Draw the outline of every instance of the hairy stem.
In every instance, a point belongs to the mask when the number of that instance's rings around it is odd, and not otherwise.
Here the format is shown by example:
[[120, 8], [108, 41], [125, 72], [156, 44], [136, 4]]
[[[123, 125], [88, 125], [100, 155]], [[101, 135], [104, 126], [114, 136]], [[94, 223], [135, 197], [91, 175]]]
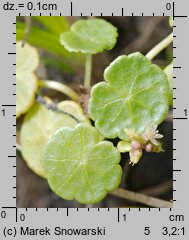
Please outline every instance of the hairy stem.
[[92, 56], [91, 54], [87, 54], [86, 57], [85, 71], [84, 86], [85, 88], [89, 88], [91, 84], [91, 77], [92, 61]]
[[109, 194], [132, 201], [144, 204], [152, 207], [163, 208], [169, 208], [173, 207], [173, 204], [171, 202], [167, 201], [152, 197], [139, 193], [137, 193], [123, 189], [120, 188], [116, 189]]
[[72, 99], [76, 101], [78, 100], [78, 96], [76, 92], [67, 86], [59, 82], [47, 80], [39, 80], [38, 83], [39, 81], [39, 86], [42, 87], [48, 88], [51, 89], [56, 90], [66, 95]]
[[173, 42], [173, 33], [172, 33], [169, 35], [163, 40], [159, 43], [146, 54], [146, 57], [150, 59], [151, 60], [157, 55], [165, 48], [171, 43]]

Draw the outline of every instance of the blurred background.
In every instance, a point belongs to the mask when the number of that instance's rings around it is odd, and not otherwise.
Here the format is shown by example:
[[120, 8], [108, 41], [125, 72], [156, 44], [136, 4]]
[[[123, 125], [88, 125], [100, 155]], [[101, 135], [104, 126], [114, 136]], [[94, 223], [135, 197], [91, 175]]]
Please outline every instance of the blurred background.
[[[21, 40], [25, 39], [30, 44], [38, 48], [40, 55], [40, 66], [37, 72], [38, 77], [42, 79], [49, 79], [67, 84], [79, 93], [80, 86], [83, 84], [84, 62], [84, 56], [80, 54], [68, 53], [59, 42], [59, 37], [62, 32], [67, 31], [72, 23], [79, 19], [79, 17], [31, 17], [30, 19], [22, 17], [17, 17], [16, 34], [17, 40]], [[170, 201], [172, 198], [172, 168], [173, 152], [172, 133], [173, 129], [172, 114], [171, 108], [166, 120], [159, 126], [160, 133], [164, 135], [163, 142], [163, 146], [164, 152], [158, 154], [152, 153], [144, 153], [138, 164], [133, 167], [129, 164], [129, 156], [126, 154], [122, 154], [121, 164], [123, 168], [123, 175], [120, 187], [126, 189], [136, 192], [140, 192], [147, 195]], [[117, 27], [119, 35], [117, 43], [113, 50], [97, 54], [93, 58], [92, 85], [103, 80], [103, 71], [117, 56], [132, 53], [138, 51], [145, 54], [153, 47], [167, 36], [172, 30], [169, 25], [169, 21], [168, 17], [102, 17]], [[32, 207], [36, 208], [45, 207], [76, 207], [147, 207], [147, 206], [109, 195], [104, 200], [97, 204], [93, 205], [87, 205], [81, 204], [76, 201], [66, 201], [60, 198], [51, 191], [46, 180], [38, 176], [28, 168], [19, 151], [17, 151], [17, 207]], [[169, 64], [173, 59], [172, 52], [172, 46], [169, 46], [152, 61], [163, 68]], [[43, 90], [47, 95], [57, 101], [65, 99], [63, 95], [53, 91], [47, 90]], [[22, 117], [17, 120], [17, 140], [19, 143], [19, 129], [23, 119]], [[117, 139], [112, 142], [116, 145]]]

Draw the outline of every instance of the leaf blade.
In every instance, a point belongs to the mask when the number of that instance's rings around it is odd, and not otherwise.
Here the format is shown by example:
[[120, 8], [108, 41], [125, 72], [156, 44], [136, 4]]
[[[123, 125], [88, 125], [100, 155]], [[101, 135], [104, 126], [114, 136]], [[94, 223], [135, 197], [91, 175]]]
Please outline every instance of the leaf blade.
[[[102, 135], [109, 138], [113, 138], [118, 137], [124, 140], [128, 140], [123, 130], [126, 128], [130, 128], [139, 133], [143, 133], [148, 125], [157, 124], [161, 123], [166, 116], [168, 109], [168, 85], [166, 77], [163, 71], [157, 66], [153, 64], [140, 53], [134, 53], [127, 56], [121, 56], [116, 59], [106, 68], [104, 73], [105, 83], [99, 83], [92, 88], [91, 97], [89, 103], [89, 116], [95, 121], [95, 125]], [[102, 98], [99, 93], [104, 93]]]
[[[64, 126], [68, 126], [73, 127], [77, 124], [75, 120], [70, 117], [70, 116], [50, 111], [43, 106], [38, 103], [36, 103], [32, 108], [26, 115], [23, 122], [20, 133], [20, 139], [21, 149], [22, 155], [27, 164], [34, 172], [43, 177], [46, 177], [43, 169], [40, 162], [41, 156], [41, 151], [43, 147], [48, 140], [55, 131], [60, 128]], [[78, 104], [72, 101], [64, 101], [60, 103], [59, 102], [58, 107], [66, 112], [70, 113], [76, 117], [82, 122], [90, 122], [84, 115], [82, 110]], [[49, 99], [47, 100], [50, 102], [52, 101]]]
[[36, 74], [35, 76], [34, 72], [35, 70], [39, 64], [39, 56], [37, 50], [33, 47], [27, 44], [26, 44], [23, 49], [21, 42], [17, 42], [16, 49], [16, 102], [16, 117], [18, 117], [22, 114], [23, 114], [33, 105], [35, 98], [35, 94], [37, 90], [38, 86]]
[[81, 52], [85, 54], [94, 54], [100, 52], [102, 52], [104, 49], [109, 50], [113, 48], [116, 42], [116, 39], [118, 35], [117, 33], [117, 29], [112, 25], [106, 21], [102, 19], [99, 19], [95, 18], [97, 19], [80, 20], [76, 22], [71, 26], [71, 30], [62, 34], [60, 37], [60, 42], [68, 51], [73, 52]]
[[[70, 200], [75, 199], [82, 203], [95, 203], [101, 201], [106, 196], [108, 192], [116, 188], [120, 184], [122, 171], [119, 163], [120, 159], [120, 155], [119, 153], [112, 143], [105, 141], [101, 141], [102, 138], [95, 128], [86, 124], [79, 124], [74, 129], [66, 128], [62, 128], [57, 131], [43, 149], [42, 162], [44, 168], [47, 173], [49, 185], [55, 193], [65, 199]], [[62, 161], [54, 162], [50, 160], [64, 159], [68, 157], [65, 156], [69, 156], [70, 160], [61, 162]], [[71, 154], [67, 152], [68, 151], [68, 146], [70, 146]], [[50, 155], [52, 159], [48, 159]]]

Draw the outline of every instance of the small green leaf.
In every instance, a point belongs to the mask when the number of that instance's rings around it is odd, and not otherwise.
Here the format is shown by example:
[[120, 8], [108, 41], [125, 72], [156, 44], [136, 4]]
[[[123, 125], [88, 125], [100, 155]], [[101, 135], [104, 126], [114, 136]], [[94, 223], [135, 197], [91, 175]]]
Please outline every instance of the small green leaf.
[[124, 140], [128, 140], [124, 131], [125, 128], [132, 129], [138, 133], [143, 133], [147, 127], [156, 124], [160, 124], [165, 118], [169, 109], [168, 98], [168, 94], [169, 88], [166, 75], [157, 65], [151, 64], [150, 60], [149, 60], [140, 53], [134, 53], [127, 56], [120, 56], [110, 64], [110, 66], [105, 69], [104, 76], [106, 82], [102, 82], [97, 84], [92, 88], [91, 97], [89, 104], [89, 115], [95, 122], [96, 127], [104, 137], [111, 138], [119, 137]]
[[102, 19], [89, 19], [87, 20], [80, 20], [75, 23], [71, 26], [71, 30], [62, 34], [60, 38], [61, 43], [68, 51], [73, 52], [81, 52], [85, 54], [95, 54], [101, 52], [106, 49], [107, 50], [109, 50], [113, 48], [116, 42], [116, 39], [118, 35], [117, 30], [113, 25], [106, 21]]
[[129, 152], [131, 151], [131, 142], [125, 141], [119, 141], [117, 145], [117, 147], [118, 151], [122, 153]]
[[[37, 102], [27, 114], [24, 119], [21, 129], [20, 135], [21, 151], [24, 158], [29, 167], [36, 173], [44, 178], [45, 176], [44, 170], [42, 169], [40, 160], [41, 156], [41, 151], [44, 145], [49, 139], [54, 132], [61, 127], [66, 126], [73, 127], [77, 124], [75, 120], [69, 116], [62, 113], [52, 112], [54, 111], [49, 110], [43, 106], [38, 103]], [[72, 101], [64, 101], [58, 104], [58, 108], [66, 112], [70, 113], [83, 122], [89, 122], [89, 120], [85, 117], [81, 108], [78, 104]], [[47, 101], [51, 102], [50, 100]]]
[[37, 50], [27, 44], [26, 43], [24, 47], [21, 46], [22, 42], [17, 42], [16, 47], [16, 117], [18, 117], [22, 114], [26, 112], [33, 105], [35, 97], [35, 93], [38, 87], [37, 83], [37, 79], [34, 73], [33, 73], [37, 67], [39, 63], [39, 56]]
[[166, 74], [168, 79], [169, 87], [169, 102], [170, 106], [173, 106], [173, 63], [169, 64], [164, 70], [164, 71]]
[[117, 149], [113, 145], [112, 143], [105, 141], [101, 141], [102, 137], [95, 128], [87, 124], [79, 124], [73, 129], [66, 127], [57, 130], [56, 132], [45, 146], [43, 150], [42, 159], [42, 164], [45, 170], [50, 186], [55, 193], [66, 200], [71, 200], [75, 199], [82, 203], [96, 203], [100, 201], [111, 191], [119, 186], [121, 179], [122, 171], [119, 163], [120, 159], [120, 155]]

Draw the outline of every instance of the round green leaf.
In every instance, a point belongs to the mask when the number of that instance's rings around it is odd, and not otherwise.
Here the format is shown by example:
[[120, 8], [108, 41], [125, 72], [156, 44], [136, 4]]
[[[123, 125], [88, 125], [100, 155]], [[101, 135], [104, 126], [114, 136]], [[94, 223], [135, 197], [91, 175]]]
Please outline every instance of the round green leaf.
[[81, 52], [85, 54], [95, 54], [101, 52], [106, 49], [107, 50], [109, 50], [113, 48], [116, 42], [116, 39], [118, 35], [117, 30], [113, 25], [106, 21], [102, 19], [99, 19], [95, 18], [97, 19], [80, 20], [73, 24], [71, 27], [70, 31], [63, 33], [60, 38], [60, 42], [68, 51], [73, 52]]
[[37, 79], [34, 73], [33, 73], [37, 67], [39, 63], [39, 56], [37, 50], [25, 43], [24, 47], [21, 46], [21, 42], [17, 42], [16, 47], [16, 117], [18, 117], [22, 114], [26, 112], [33, 105], [35, 97], [35, 93], [38, 87], [37, 83]]
[[[54, 132], [61, 127], [66, 126], [74, 127], [77, 124], [75, 120], [69, 116], [62, 113], [59, 113], [49, 110], [43, 106], [38, 103], [36, 103], [27, 114], [24, 119], [21, 129], [20, 136], [21, 150], [23, 157], [30, 168], [36, 173], [41, 176], [45, 177], [44, 169], [42, 169], [40, 160], [41, 158], [41, 151], [44, 145], [49, 139]], [[84, 115], [82, 110], [78, 104], [72, 101], [64, 101], [58, 104], [58, 108], [64, 110], [64, 111], [72, 114], [82, 122], [90, 122]]]
[[35, 71], [39, 64], [39, 55], [37, 49], [27, 44], [24, 44], [24, 47], [22, 47], [22, 42], [20, 41], [16, 43], [16, 71], [21, 72], [31, 72]]
[[127, 56], [121, 56], [116, 59], [105, 69], [104, 76], [106, 82], [102, 82], [97, 84], [92, 88], [91, 97], [89, 104], [89, 116], [95, 121], [95, 125], [102, 135], [108, 138], [112, 138], [119, 137], [124, 140], [127, 140], [127, 137], [123, 130], [126, 128], [132, 129], [136, 132], [143, 133], [148, 125], [149, 126], [160, 123], [163, 121], [167, 114], [169, 106], [168, 97], [168, 90], [169, 88], [166, 75], [157, 65], [151, 64], [150, 60], [149, 60], [140, 53], [134, 53]]
[[73, 129], [66, 127], [57, 130], [56, 132], [45, 146], [43, 150], [42, 159], [42, 164], [46, 172], [48, 181], [50, 186], [55, 193], [66, 200], [71, 200], [75, 199], [82, 203], [96, 203], [102, 200], [106, 195], [106, 194], [119, 186], [121, 179], [122, 171], [119, 163], [120, 159], [120, 155], [117, 149], [113, 145], [112, 143], [105, 141], [101, 141], [102, 137], [95, 128], [87, 124], [79, 124]]
[[170, 106], [173, 106], [173, 63], [169, 64], [164, 70], [165, 74], [166, 73], [169, 85], [169, 102]]

